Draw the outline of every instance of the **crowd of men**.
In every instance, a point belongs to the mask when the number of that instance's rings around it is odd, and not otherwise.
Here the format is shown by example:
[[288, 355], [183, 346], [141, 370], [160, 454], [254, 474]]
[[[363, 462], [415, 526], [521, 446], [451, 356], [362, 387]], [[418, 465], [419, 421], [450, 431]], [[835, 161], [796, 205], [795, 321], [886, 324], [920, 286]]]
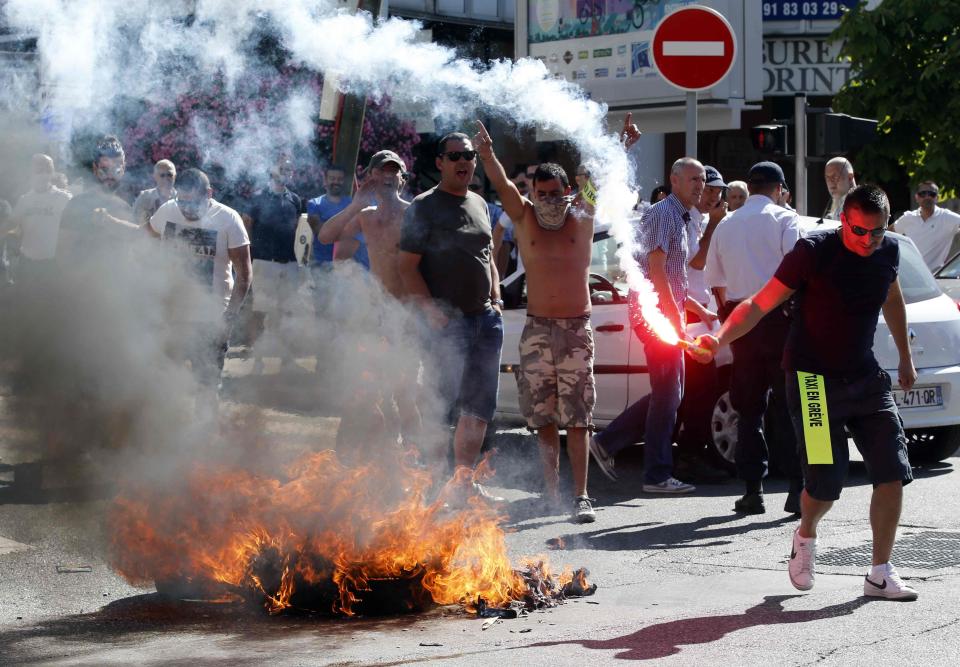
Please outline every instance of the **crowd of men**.
[[[496, 408], [503, 330], [500, 276], [513, 257], [526, 274], [527, 317], [520, 341], [516, 376], [522, 413], [538, 440], [546, 504], [568, 508], [575, 522], [596, 520], [587, 482], [591, 454], [602, 472], [616, 482], [615, 455], [635, 443], [644, 442], [643, 493], [684, 494], [727, 477], [709, 461], [708, 411], [719, 380], [713, 356], [720, 345], [732, 345], [731, 403], [738, 414], [736, 472], [745, 490], [732, 509], [741, 514], [765, 513], [764, 483], [773, 451], [791, 485], [784, 510], [800, 517], [789, 567], [791, 582], [802, 590], [813, 586], [817, 523], [839, 496], [847, 470], [846, 426], [864, 454], [873, 483], [874, 566], [864, 582], [866, 595], [915, 599], [889, 563], [904, 485], [911, 480], [904, 435], [891, 394], [892, 383], [872, 354], [873, 332], [881, 309], [900, 352], [899, 386], [908, 389], [916, 378], [906, 337], [905, 309], [897, 278], [898, 244], [888, 235], [889, 203], [881, 189], [856, 184], [852, 165], [842, 157], [829, 161], [824, 174], [832, 200], [823, 215], [841, 223], [807, 237], [791, 207], [784, 171], [772, 161], [754, 164], [743, 181], [725, 182], [719, 170], [684, 156], [673, 164], [667, 185], [655, 190], [635, 218], [634, 257], [656, 293], [659, 308], [682, 339], [690, 322], [705, 322], [714, 333], [697, 339], [696, 364], [686, 364], [683, 349], [652, 332], [633, 292], [629, 300], [635, 332], [643, 344], [652, 391], [592, 436], [595, 394], [589, 272], [594, 226], [589, 167], [578, 166], [574, 185], [558, 163], [535, 164], [508, 177], [486, 129], [479, 122], [475, 136], [454, 132], [439, 140], [435, 161], [440, 183], [409, 201], [402, 197], [406, 164], [394, 151], [380, 150], [371, 158], [352, 197], [347, 190], [351, 175], [335, 165], [325, 171], [325, 194], [305, 202], [289, 188], [293, 167], [285, 158], [275, 162], [266, 187], [237, 210], [215, 200], [208, 176], [196, 167], [179, 172], [168, 159], [154, 165], [155, 187], [140, 192], [132, 206], [116, 193], [125, 171], [124, 149], [113, 136], [102, 139], [91, 163], [94, 184], [75, 196], [54, 184], [54, 161], [44, 154], [32, 157], [30, 190], [20, 198], [4, 225], [20, 237], [19, 281], [39, 281], [66, 252], [139, 233], [188, 248], [218, 306], [196, 327], [198, 342], [187, 356], [204, 385], [217, 386], [230, 334], [250, 294], [274, 325], [292, 313], [291, 299], [306, 277], [295, 249], [301, 213], [313, 232], [311, 271], [335, 260], [356, 261], [392, 299], [410, 305], [422, 325], [409, 333], [422, 338], [452, 432], [455, 467], [472, 470]], [[918, 210], [906, 213], [892, 226], [915, 241], [932, 270], [944, 262], [960, 217], [937, 206], [938, 185], [926, 180], [917, 187]], [[433, 461], [446, 458], [446, 446], [429, 445], [415, 392], [394, 392], [404, 441]], [[565, 431], [574, 487], [564, 501], [559, 477], [561, 431]], [[461, 494], [501, 501], [469, 476]], [[500, 203], [487, 202], [479, 192], [478, 162]], [[641, 134], [628, 118], [621, 137], [628, 148]], [[412, 385], [428, 359], [414, 359], [406, 371]], [[372, 409], [362, 406], [342, 423], [369, 421]], [[688, 425], [673, 456], [678, 416]]]

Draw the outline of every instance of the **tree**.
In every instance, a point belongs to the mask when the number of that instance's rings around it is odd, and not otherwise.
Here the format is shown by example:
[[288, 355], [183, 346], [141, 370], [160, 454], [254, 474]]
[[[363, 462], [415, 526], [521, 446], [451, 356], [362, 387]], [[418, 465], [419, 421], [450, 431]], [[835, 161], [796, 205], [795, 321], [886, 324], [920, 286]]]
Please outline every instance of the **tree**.
[[868, 179], [891, 182], [907, 176], [912, 181], [929, 178], [940, 184], [942, 189], [955, 190], [960, 186], [960, 172], [955, 165], [960, 150], [960, 28], [960, 3], [955, 0], [886, 0], [873, 10], [866, 10], [866, 2], [847, 12], [833, 36], [844, 41], [841, 56], [850, 59], [855, 76], [834, 99], [834, 108], [845, 113], [879, 119], [877, 139], [858, 154], [857, 169]]

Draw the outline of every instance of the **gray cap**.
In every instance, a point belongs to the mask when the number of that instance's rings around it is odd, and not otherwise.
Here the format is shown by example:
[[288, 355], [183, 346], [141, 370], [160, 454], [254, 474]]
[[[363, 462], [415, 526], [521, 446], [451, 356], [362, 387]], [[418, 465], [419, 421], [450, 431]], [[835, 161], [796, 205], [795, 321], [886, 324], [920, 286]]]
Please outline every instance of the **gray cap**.
[[398, 165], [401, 172], [406, 171], [405, 164], [398, 154], [389, 150], [381, 150], [373, 155], [368, 163], [367, 170], [370, 170], [381, 167], [387, 163], [394, 163]]

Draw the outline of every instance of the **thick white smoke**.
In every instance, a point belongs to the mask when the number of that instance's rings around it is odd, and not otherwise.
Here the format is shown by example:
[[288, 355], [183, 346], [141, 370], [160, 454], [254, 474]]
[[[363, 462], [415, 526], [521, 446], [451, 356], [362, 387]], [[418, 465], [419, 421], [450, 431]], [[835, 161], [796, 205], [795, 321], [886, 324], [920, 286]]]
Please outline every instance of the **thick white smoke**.
[[[491, 116], [515, 125], [540, 128], [564, 138], [578, 149], [598, 188], [597, 224], [608, 226], [621, 243], [621, 264], [632, 287], [639, 292], [648, 319], [656, 313], [655, 295], [632, 258], [633, 169], [617, 135], [605, 131], [606, 107], [587, 98], [578, 86], [552, 77], [541, 62], [531, 59], [487, 65], [456, 58], [455, 50], [417, 40], [419, 23], [397, 19], [376, 22], [369, 15], [346, 12], [333, 0], [203, 0], [157, 3], [122, 0], [9, 0], [3, 6], [4, 20], [15, 31], [38, 36], [45, 114], [72, 120], [74, 130], [116, 132], [111, 115], [121, 100], [164, 101], [179, 94], [204, 92], [184, 89], [186, 84], [249, 91], [264, 71], [264, 61], [250, 46], [266, 35], [272, 37], [291, 63], [325, 74], [334, 73], [341, 91], [429, 105], [442, 124], [472, 131], [474, 118]], [[230, 138], [196, 120], [191, 128], [206, 159], [223, 165], [229, 176], [243, 172], [267, 174], [278, 152], [309, 144], [319, 99], [311, 91], [292, 89], [272, 111], [253, 109], [248, 117], [236, 120]], [[134, 325], [141, 313], [122, 314], [109, 300], [99, 321], [78, 319], [92, 338], [100, 327], [129, 328], [149, 353], [138, 357], [127, 336], [116, 337], [133, 362], [123, 370], [106, 363], [111, 373], [134, 373], [141, 380], [151, 379], [150, 363], [162, 364], [163, 331]], [[337, 350], [356, 343], [358, 328], [330, 318], [311, 328], [310, 338], [328, 346], [316, 353], [329, 361], [330, 382], [335, 387], [339, 372], [345, 380], [364, 362], [362, 355], [347, 365]], [[191, 393], [195, 387], [177, 369], [153, 376], [170, 394]], [[177, 426], [165, 410], [148, 417], [138, 428], [142, 431], [161, 421]], [[170, 293], [175, 280], [151, 274], [155, 293]], [[374, 292], [353, 300], [352, 305], [382, 300]], [[133, 273], [114, 278], [134, 282], [144, 278]], [[147, 403], [145, 395], [130, 400]], [[331, 294], [326, 302], [342, 298]], [[4, 100], [15, 107], [17, 99]], [[137, 307], [149, 310], [150, 302]]]
[[[534, 126], [563, 137], [579, 150], [599, 189], [597, 223], [609, 226], [622, 244], [621, 261], [631, 286], [645, 296], [653, 294], [632, 258], [633, 237], [629, 217], [636, 198], [632, 167], [616, 136], [605, 131], [606, 106], [588, 99], [577, 85], [553, 78], [539, 60], [499, 61], [488, 68], [456, 57], [455, 50], [416, 39], [420, 23], [393, 18], [379, 23], [367, 14], [355, 14], [341, 8], [336, 0], [207, 0], [147, 4], [125, 0], [9, 0], [6, 17], [13, 26], [38, 35], [44, 74], [51, 87], [50, 104], [65, 109], [73, 117], [94, 125], [112, 107], [118, 94], [153, 101], [170, 94], [184, 74], [200, 71], [210, 79], [223, 74], [228, 88], [257, 73], [258, 66], [243, 47], [269, 27], [294, 61], [319, 72], [337, 72], [341, 91], [429, 104], [436, 119], [464, 126], [480, 112], [523, 126]], [[318, 101], [294, 90], [285, 104], [284, 118], [254, 116], [242, 123], [227, 146], [212, 137], [216, 134], [202, 127], [195, 128], [207, 154], [213, 156], [233, 175], [240, 164], [254, 173], [267, 173], [273, 155], [288, 144], [307, 143]]]

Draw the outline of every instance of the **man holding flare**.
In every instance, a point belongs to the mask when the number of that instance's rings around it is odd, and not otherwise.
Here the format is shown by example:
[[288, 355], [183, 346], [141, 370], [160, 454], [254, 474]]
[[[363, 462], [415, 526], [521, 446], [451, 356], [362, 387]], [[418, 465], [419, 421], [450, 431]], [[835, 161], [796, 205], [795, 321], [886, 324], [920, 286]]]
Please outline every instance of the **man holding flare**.
[[898, 382], [901, 388], [910, 389], [917, 379], [908, 339], [905, 302], [898, 279], [899, 242], [885, 235], [890, 205], [883, 190], [866, 184], [849, 191], [843, 204], [840, 228], [818, 232], [800, 240], [784, 258], [773, 277], [756, 294], [740, 303], [723, 324], [717, 336], [703, 335], [695, 342], [712, 353], [749, 332], [765, 316], [793, 296], [795, 305], [783, 357], [789, 411], [799, 445], [804, 474], [801, 521], [794, 533], [788, 569], [791, 582], [799, 591], [813, 588], [818, 523], [839, 497], [848, 468], [847, 429], [862, 454], [873, 486], [870, 519], [873, 535], [872, 568], [863, 581], [865, 596], [904, 600], [916, 600], [918, 592], [905, 584], [889, 561], [901, 511], [903, 486], [913, 480], [903, 428], [892, 394], [891, 377], [879, 366], [872, 349], [878, 319], [881, 309], [899, 353]]

